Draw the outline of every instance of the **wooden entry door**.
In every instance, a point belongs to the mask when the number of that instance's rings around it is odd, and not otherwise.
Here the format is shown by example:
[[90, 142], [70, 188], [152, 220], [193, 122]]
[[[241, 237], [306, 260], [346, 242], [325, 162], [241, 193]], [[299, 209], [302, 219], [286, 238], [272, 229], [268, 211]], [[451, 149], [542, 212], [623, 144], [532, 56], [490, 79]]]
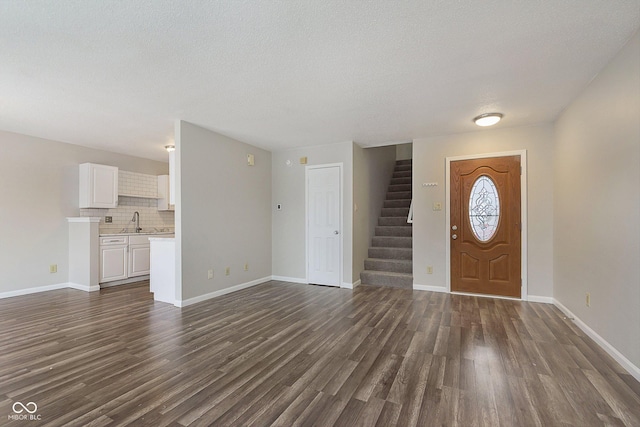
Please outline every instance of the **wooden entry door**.
[[452, 291], [486, 294], [521, 298], [521, 198], [520, 177], [521, 171], [520, 156], [499, 157], [452, 161], [450, 165], [450, 201], [451, 287]]

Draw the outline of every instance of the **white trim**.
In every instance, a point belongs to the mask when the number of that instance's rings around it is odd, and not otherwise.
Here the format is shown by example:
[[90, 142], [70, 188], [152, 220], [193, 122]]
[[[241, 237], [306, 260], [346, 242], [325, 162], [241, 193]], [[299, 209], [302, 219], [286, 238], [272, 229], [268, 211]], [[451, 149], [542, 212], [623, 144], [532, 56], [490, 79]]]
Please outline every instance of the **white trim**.
[[503, 152], [478, 154], [461, 156], [446, 157], [445, 187], [446, 191], [445, 199], [446, 225], [445, 229], [446, 241], [445, 253], [446, 265], [446, 290], [451, 293], [451, 270], [450, 225], [450, 164], [452, 161], [511, 156], [520, 155], [521, 175], [521, 220], [522, 224], [521, 243], [521, 276], [522, 280], [521, 295], [521, 300], [528, 301], [528, 234], [527, 179], [527, 150], [515, 150]]
[[553, 297], [539, 296], [529, 295], [527, 299], [528, 302], [554, 304], [554, 300]]
[[459, 295], [475, 297], [487, 298], [498, 299], [514, 301], [521, 301], [521, 299], [512, 297], [503, 296], [487, 294], [460, 292], [458, 292], [454, 291], [449, 293], [452, 295]]
[[637, 380], [640, 381], [640, 367], [636, 366], [614, 347], [585, 323], [571, 312], [567, 307], [554, 298], [552, 303], [569, 318], [571, 318], [575, 324], [601, 347], [625, 369]]
[[290, 277], [280, 276], [273, 275], [270, 280], [279, 281], [302, 284], [309, 284], [307, 280], [303, 278], [298, 278]]
[[444, 287], [425, 285], [413, 284], [413, 290], [428, 291], [442, 293], [448, 293], [449, 291]]
[[307, 165], [305, 168], [305, 268], [306, 282], [309, 283], [309, 220], [308, 222], [309, 216], [308, 208], [309, 202], [308, 198], [309, 176], [309, 170], [314, 169], [321, 169], [335, 167], [339, 168], [340, 181], [339, 185], [340, 197], [339, 195], [340, 204], [339, 209], [340, 221], [339, 230], [340, 228], [339, 263], [339, 278], [338, 283], [342, 283], [343, 275], [344, 238], [344, 175], [344, 165], [341, 161], [340, 163], [332, 163], [316, 165]]
[[18, 296], [26, 295], [36, 293], [62, 289], [69, 288], [68, 283], [60, 283], [58, 284], [46, 285], [44, 286], [22, 289], [11, 291], [4, 292], [0, 293], [0, 299], [8, 298]]
[[340, 288], [345, 289], [353, 289], [361, 284], [361, 280], [357, 280], [357, 281], [353, 283], [343, 282], [342, 283], [340, 287]]
[[184, 300], [176, 300], [174, 304], [177, 307], [184, 307], [208, 300], [214, 298], [230, 293], [254, 286], [270, 281], [272, 278], [271, 276], [267, 276], [262, 278], [243, 283], [195, 297]]
[[87, 292], [92, 292], [99, 291], [100, 289], [100, 285], [85, 285], [69, 282], [66, 287], [79, 290]]

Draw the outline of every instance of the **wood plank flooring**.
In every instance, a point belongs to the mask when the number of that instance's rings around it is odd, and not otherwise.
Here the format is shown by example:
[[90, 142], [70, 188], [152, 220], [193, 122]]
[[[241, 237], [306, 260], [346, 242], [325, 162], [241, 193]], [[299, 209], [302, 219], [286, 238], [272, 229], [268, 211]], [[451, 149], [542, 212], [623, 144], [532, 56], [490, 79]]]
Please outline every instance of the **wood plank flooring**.
[[[67, 289], [0, 300], [0, 425], [183, 426], [521, 426], [640, 426], [640, 385], [610, 357], [551, 305], [367, 286], [350, 290], [276, 282], [270, 282], [182, 309], [153, 301], [147, 283], [109, 288], [93, 294]], [[14, 402], [38, 404], [35, 422], [11, 418]]]

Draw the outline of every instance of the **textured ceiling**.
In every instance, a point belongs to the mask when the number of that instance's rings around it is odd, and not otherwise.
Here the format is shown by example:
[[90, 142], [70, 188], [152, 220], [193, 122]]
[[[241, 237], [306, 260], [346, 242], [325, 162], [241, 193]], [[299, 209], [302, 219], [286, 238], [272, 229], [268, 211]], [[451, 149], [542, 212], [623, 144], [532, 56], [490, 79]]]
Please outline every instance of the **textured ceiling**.
[[353, 140], [364, 146], [409, 141], [414, 138], [476, 130], [470, 118], [484, 112], [499, 111], [506, 115], [500, 126], [518, 126], [554, 120], [636, 31], [640, 23], [640, 0], [495, 0], [483, 1], [419, 0], [196, 1], [138, 0], [107, 1], [97, 0], [1, 0], [0, 5], [0, 129], [165, 161], [163, 146], [172, 139], [175, 118], [186, 120], [245, 142], [271, 150]]

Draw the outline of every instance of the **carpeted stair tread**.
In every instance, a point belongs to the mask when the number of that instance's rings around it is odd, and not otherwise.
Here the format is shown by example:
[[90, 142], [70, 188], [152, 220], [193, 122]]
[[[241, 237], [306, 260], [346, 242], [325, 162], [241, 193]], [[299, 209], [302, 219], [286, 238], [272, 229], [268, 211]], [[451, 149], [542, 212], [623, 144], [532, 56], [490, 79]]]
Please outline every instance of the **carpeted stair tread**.
[[399, 248], [412, 248], [412, 237], [381, 236], [376, 236], [372, 238], [372, 242], [371, 246], [374, 247]]
[[394, 192], [387, 192], [385, 201], [386, 200], [408, 199], [411, 200], [412, 198], [412, 191], [398, 191]]
[[387, 217], [383, 217], [381, 216], [378, 220], [378, 225], [381, 226], [402, 226], [411, 227], [411, 223], [407, 223], [407, 216], [395, 217], [391, 216]]
[[412, 227], [408, 226], [375, 226], [375, 236], [386, 236], [407, 237], [412, 237]]
[[391, 200], [385, 200], [383, 206], [385, 208], [395, 208], [404, 207], [409, 208], [411, 204], [411, 199], [393, 199]]
[[410, 184], [400, 184], [396, 185], [389, 185], [388, 190], [388, 192], [398, 192], [402, 191], [403, 192], [412, 191], [412, 185]]
[[412, 260], [412, 248], [390, 247], [370, 247], [368, 251], [368, 258], [389, 259], [399, 259]]
[[365, 270], [380, 271], [403, 273], [412, 274], [412, 260], [393, 259], [369, 258], [365, 260]]
[[391, 287], [409, 289], [413, 289], [413, 274], [375, 271], [366, 270], [361, 273], [361, 283], [365, 285], [374, 285]]
[[406, 170], [404, 171], [395, 171], [392, 176], [392, 179], [395, 178], [409, 177], [410, 179], [412, 176], [412, 172], [411, 170], [407, 171]]
[[403, 208], [382, 208], [381, 215], [383, 217], [400, 217], [404, 216], [406, 220], [410, 209], [409, 207], [405, 207]]

